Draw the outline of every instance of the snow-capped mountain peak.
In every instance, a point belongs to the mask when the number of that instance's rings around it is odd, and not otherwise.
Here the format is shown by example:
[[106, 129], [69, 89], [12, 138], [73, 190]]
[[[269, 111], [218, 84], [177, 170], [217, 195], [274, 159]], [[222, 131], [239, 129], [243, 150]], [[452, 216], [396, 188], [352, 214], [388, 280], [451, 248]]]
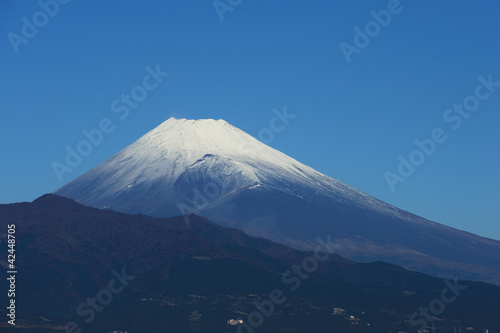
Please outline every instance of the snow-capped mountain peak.
[[[317, 193], [326, 196], [342, 197], [361, 207], [369, 206], [399, 214], [392, 207], [317, 171], [268, 146], [241, 130], [223, 120], [205, 119], [196, 120], [170, 118], [106, 161], [79, 178], [58, 190], [57, 194], [69, 196], [85, 204], [119, 210], [125, 210], [143, 197], [168, 198], [169, 205], [183, 196], [190, 185], [185, 185], [189, 180], [192, 184], [195, 173], [198, 182], [212, 183], [218, 187], [218, 193], [234, 193], [251, 186], [259, 184], [297, 196], [304, 196], [300, 192], [305, 190], [311, 194]], [[156, 202], [142, 213], [156, 215], [158, 210], [165, 211], [164, 203]]]
[[[204, 119], [196, 120], [170, 118], [112, 157], [55, 192], [86, 205], [130, 213], [140, 213], [161, 217], [167, 217], [194, 212], [222, 225], [238, 228], [254, 236], [259, 236], [302, 249], [310, 249], [316, 246], [315, 239], [319, 236], [333, 235], [337, 253], [358, 260], [385, 260], [432, 274], [436, 272], [454, 272], [459, 267], [470, 274], [463, 277], [473, 278], [479, 269], [486, 273], [490, 268], [478, 267], [480, 261], [489, 267], [499, 267], [500, 242], [486, 239], [429, 221], [385, 203], [339, 181], [323, 174], [268, 146], [223, 120]], [[454, 253], [453, 258], [465, 258], [458, 262], [449, 256]], [[500, 282], [500, 269], [497, 277]]]

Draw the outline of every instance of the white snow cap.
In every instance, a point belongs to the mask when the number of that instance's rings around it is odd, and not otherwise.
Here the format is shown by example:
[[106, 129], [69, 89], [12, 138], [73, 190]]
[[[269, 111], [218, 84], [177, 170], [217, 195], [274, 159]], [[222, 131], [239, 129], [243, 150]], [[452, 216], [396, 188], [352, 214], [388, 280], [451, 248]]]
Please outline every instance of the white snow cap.
[[140, 187], [142, 191], [135, 194], [139, 197], [144, 193], [151, 196], [175, 199], [174, 186], [183, 177], [195, 177], [201, 173], [208, 179], [231, 182], [232, 192], [245, 188], [254, 188], [262, 185], [303, 198], [303, 192], [297, 188], [307, 188], [309, 193], [314, 193], [344, 201], [348, 200], [353, 204], [365, 208], [369, 207], [399, 215], [399, 210], [337, 180], [327, 176], [266, 145], [245, 132], [235, 127], [224, 120], [204, 119], [197, 120], [170, 118], [106, 161], [62, 188], [57, 193], [71, 197], [83, 203], [99, 206], [96, 202], [109, 202], [118, 196]]
[[[156, 165], [161, 162], [161, 168], [175, 179], [188, 167], [206, 155], [213, 155], [241, 163], [246, 173], [250, 172], [247, 166], [252, 166], [260, 170], [271, 169], [275, 172], [277, 168], [297, 172], [296, 167], [313, 172], [314, 170], [278, 151], [264, 144], [243, 131], [233, 126], [224, 120], [204, 119], [196, 120], [170, 118], [120, 152], [122, 158], [134, 160], [146, 166]], [[154, 173], [147, 176], [155, 178]], [[253, 174], [259, 170], [253, 170]]]
[[[205, 119], [194, 120], [190, 119], [180, 119], [170, 118], [157, 127], [140, 138], [137, 142], [130, 146], [130, 148], [137, 144], [137, 148], [141, 147], [148, 148], [157, 147], [157, 151], [164, 150], [185, 154], [188, 156], [196, 156], [200, 158], [207, 154], [211, 154], [230, 158], [247, 159], [254, 159], [258, 157], [262, 160], [266, 160], [273, 163], [281, 164], [286, 160], [290, 160], [289, 157], [274, 149], [265, 145], [253, 137], [223, 120]], [[134, 154], [140, 154], [140, 151], [134, 151]], [[146, 152], [150, 154], [151, 150]]]

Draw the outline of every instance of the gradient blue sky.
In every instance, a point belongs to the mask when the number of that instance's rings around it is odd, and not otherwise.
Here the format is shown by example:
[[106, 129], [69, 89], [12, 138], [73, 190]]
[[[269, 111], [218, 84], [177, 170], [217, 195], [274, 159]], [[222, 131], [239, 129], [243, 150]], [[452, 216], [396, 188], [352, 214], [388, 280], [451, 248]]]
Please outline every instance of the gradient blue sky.
[[[400, 3], [401, 10], [348, 64], [338, 45], [342, 42], [353, 44], [355, 26], [362, 28], [372, 19], [369, 11], [387, 9], [388, 1], [283, 1], [246, 0], [226, 13], [222, 22], [211, 1], [72, 1], [59, 7], [59, 12], [15, 53], [8, 36], [9, 32], [22, 35], [23, 16], [31, 22], [41, 8], [37, 1], [2, 0], [0, 4], [0, 146], [0, 203], [31, 201], [45, 193], [51, 192], [97, 165], [170, 117], [223, 119], [256, 137], [261, 129], [269, 126], [273, 108], [281, 109], [286, 105], [288, 112], [297, 116], [282, 132], [276, 133], [271, 146], [312, 167], [391, 204], [437, 222], [500, 240], [499, 165], [500, 87], [481, 103], [478, 109], [455, 131], [443, 119], [443, 112], [475, 92], [479, 75], [500, 81], [500, 2], [405, 0]], [[73, 147], [84, 138], [80, 131], [97, 127], [100, 119], [111, 118], [116, 128], [60, 183], [50, 165], [54, 161], [64, 162], [66, 145]], [[393, 193], [387, 184], [383, 172], [397, 172], [399, 154], [407, 157], [416, 147], [413, 140], [429, 138], [432, 129], [442, 127], [448, 137], [404, 183], [397, 184]], [[142, 82], [147, 66], [157, 66], [170, 74], [124, 121], [111, 111], [111, 102]]]

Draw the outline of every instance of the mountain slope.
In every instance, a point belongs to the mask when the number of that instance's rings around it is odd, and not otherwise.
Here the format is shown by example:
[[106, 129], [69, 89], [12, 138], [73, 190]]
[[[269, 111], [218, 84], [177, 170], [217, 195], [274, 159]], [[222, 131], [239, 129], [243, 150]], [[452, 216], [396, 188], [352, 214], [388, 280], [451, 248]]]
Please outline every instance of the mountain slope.
[[263, 237], [300, 249], [311, 249], [317, 237], [330, 235], [337, 244], [337, 253], [361, 261], [382, 260], [438, 276], [467, 278], [500, 284], [500, 242], [440, 225], [391, 206], [321, 173], [260, 142], [251, 136], [222, 120], [191, 120], [171, 118], [98, 166], [56, 191], [57, 195], [66, 196], [86, 205], [130, 213], [141, 213], [159, 217], [168, 217], [181, 214], [194, 213], [204, 216], [221, 225], [235, 227], [255, 236]]
[[[165, 219], [106, 211], [83, 206], [71, 200], [53, 195], [46, 195], [30, 203], [0, 205], [0, 220], [4, 231], [7, 224], [16, 224], [18, 278], [17, 285], [18, 322], [15, 329], [0, 325], [2, 332], [53, 332], [63, 330], [67, 322], [72, 321], [84, 332], [106, 332], [117, 330], [132, 332], [230, 332], [236, 329], [226, 325], [226, 320], [240, 316], [247, 322], [249, 314], [259, 308], [254, 304], [267, 301], [272, 290], [281, 289], [287, 300], [275, 308], [258, 330], [262, 332], [324, 332], [339, 331], [362, 332], [417, 331], [408, 321], [411, 314], [440, 296], [446, 284], [441, 280], [385, 263], [359, 264], [331, 254], [318, 263], [317, 269], [310, 270], [307, 278], [298, 279], [300, 284], [293, 290], [294, 282], [283, 280], [284, 273], [314, 257], [313, 252], [303, 252], [263, 239], [251, 237], [238, 230], [221, 227], [193, 214], [187, 221], [181, 217]], [[500, 309], [500, 288], [483, 283], [458, 281], [458, 285], [465, 289], [434, 322], [438, 330], [449, 331], [460, 320], [477, 331], [487, 328], [493, 331], [500, 328], [500, 319], [495, 315]], [[115, 274], [113, 270], [133, 277], [109, 302], [103, 296]], [[78, 310], [79, 306], [89, 298], [104, 300], [103, 310], [95, 311], [95, 317], [87, 323], [89, 306]]]

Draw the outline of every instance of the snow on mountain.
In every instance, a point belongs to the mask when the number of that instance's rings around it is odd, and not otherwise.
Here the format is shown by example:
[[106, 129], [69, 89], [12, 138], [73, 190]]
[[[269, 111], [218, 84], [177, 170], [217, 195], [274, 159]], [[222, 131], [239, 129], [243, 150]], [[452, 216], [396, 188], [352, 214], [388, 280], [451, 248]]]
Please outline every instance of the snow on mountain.
[[[359, 260], [384, 260], [432, 274], [445, 276], [458, 271], [462, 277], [475, 279], [480, 271], [483, 277], [489, 274], [500, 281], [500, 242], [486, 239], [435, 223], [396, 208], [321, 173], [266, 145], [223, 120], [191, 120], [170, 118], [109, 159], [55, 192], [87, 205], [130, 213], [138, 213], [166, 217], [192, 212], [205, 216], [222, 225], [238, 228], [252, 235], [263, 237], [298, 248], [308, 249], [314, 247], [317, 236], [332, 235], [342, 255]], [[458, 255], [460, 263], [455, 262]]]
[[[348, 200], [362, 208], [369, 207], [400, 215], [399, 210], [321, 173], [266, 145], [244, 132], [221, 119], [217, 120], [210, 119], [192, 120], [170, 118], [123, 150], [81, 177], [58, 190], [56, 194], [69, 196], [83, 203], [101, 208], [124, 209], [113, 205], [114, 198], [126, 195], [145, 194], [149, 197], [165, 196], [165, 192], [175, 195], [173, 190], [177, 181], [185, 181], [189, 170], [205, 168], [214, 179], [219, 179], [217, 192], [226, 190], [222, 195], [247, 187], [265, 184], [270, 187], [298, 195], [285, 184], [298, 184], [316, 193]], [[154, 207], [149, 211], [140, 211], [147, 214], [155, 214]], [[233, 180], [229, 183], [225, 180], [228, 176]]]

